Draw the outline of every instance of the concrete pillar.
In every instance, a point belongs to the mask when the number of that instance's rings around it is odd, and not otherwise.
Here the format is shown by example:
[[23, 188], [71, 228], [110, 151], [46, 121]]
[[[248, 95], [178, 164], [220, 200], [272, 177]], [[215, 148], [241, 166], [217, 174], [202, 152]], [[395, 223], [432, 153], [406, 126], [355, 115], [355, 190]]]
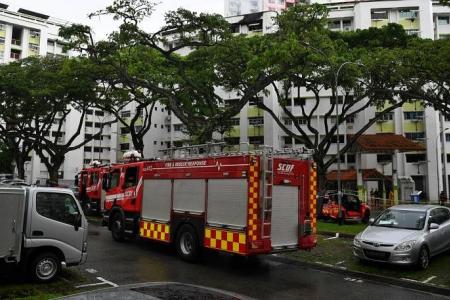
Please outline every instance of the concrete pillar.
[[399, 203], [398, 186], [398, 176], [397, 172], [398, 164], [398, 157], [399, 151], [397, 150], [396, 149], [392, 157], [392, 183], [394, 199], [394, 205], [396, 205]]
[[362, 172], [362, 154], [361, 152], [358, 152], [354, 155], [356, 156], [356, 160], [357, 180], [357, 190], [359, 199], [360, 199], [365, 202], [367, 202], [367, 200], [364, 186]]

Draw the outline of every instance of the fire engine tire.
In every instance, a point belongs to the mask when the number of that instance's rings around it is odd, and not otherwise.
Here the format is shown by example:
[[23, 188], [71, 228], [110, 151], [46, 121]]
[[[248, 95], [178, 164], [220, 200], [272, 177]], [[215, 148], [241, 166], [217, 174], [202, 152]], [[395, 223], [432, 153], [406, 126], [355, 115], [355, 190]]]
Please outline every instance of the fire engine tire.
[[111, 231], [112, 237], [115, 241], [119, 242], [123, 242], [125, 240], [124, 225], [124, 221], [122, 216], [120, 213], [116, 213], [112, 216], [111, 223]]
[[57, 277], [61, 270], [61, 261], [59, 257], [55, 253], [51, 252], [43, 252], [34, 257], [29, 265], [29, 275], [33, 281], [43, 283], [51, 282], [53, 280]]
[[176, 240], [176, 247], [178, 255], [184, 260], [190, 262], [195, 261], [198, 257], [200, 253], [200, 247], [199, 240], [197, 234], [195, 230], [192, 226], [186, 224], [181, 226], [177, 233]]

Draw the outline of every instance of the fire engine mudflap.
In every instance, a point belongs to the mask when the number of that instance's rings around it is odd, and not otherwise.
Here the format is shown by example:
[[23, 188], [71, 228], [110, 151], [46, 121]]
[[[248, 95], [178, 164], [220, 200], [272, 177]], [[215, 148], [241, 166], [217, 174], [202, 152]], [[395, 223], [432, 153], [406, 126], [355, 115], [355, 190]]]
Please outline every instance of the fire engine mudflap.
[[247, 256], [302, 249], [309, 250], [316, 246], [316, 193], [317, 182], [315, 166], [310, 160], [304, 159], [253, 154], [244, 155], [222, 156], [179, 160], [157, 161], [139, 161], [113, 165], [106, 171], [103, 187], [106, 191], [104, 222], [112, 232], [112, 237], [117, 241], [123, 241], [127, 238], [136, 237], [174, 244], [181, 258], [190, 261], [195, 259], [203, 248], [232, 253]]

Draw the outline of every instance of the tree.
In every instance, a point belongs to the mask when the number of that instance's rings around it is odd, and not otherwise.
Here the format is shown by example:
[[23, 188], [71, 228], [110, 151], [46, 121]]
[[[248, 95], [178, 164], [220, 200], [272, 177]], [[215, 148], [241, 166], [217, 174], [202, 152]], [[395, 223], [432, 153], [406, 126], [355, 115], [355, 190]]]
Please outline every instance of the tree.
[[[93, 74], [89, 64], [82, 58], [40, 58], [32, 57], [11, 65], [2, 65], [0, 68], [14, 68], [13, 74], [18, 74], [20, 80], [9, 82], [19, 92], [13, 97], [4, 97], [2, 103], [2, 112], [12, 107], [16, 108], [16, 113], [10, 114], [6, 120], [5, 124], [11, 124], [6, 130], [9, 135], [22, 140], [22, 145], [27, 144], [32, 145], [33, 149], [47, 168], [50, 179], [53, 183], [58, 183], [58, 172], [65, 159], [65, 155], [71, 151], [81, 148], [100, 134], [103, 127], [111, 122], [102, 123], [100, 130], [90, 137], [81, 138], [84, 121], [87, 111], [93, 107], [97, 99], [96, 89], [97, 85], [96, 78]], [[73, 132], [66, 130], [66, 122], [71, 122], [75, 129]], [[3, 95], [8, 91], [2, 91]]]
[[[277, 23], [280, 29], [272, 37], [278, 41], [278, 49], [286, 49], [273, 52], [269, 59], [281, 65], [287, 64], [291, 66], [283, 79], [272, 83], [272, 92], [282, 110], [282, 116], [277, 110], [263, 102], [258, 103], [259, 107], [268, 112], [288, 137], [295, 139], [314, 151], [313, 156], [318, 168], [319, 190], [324, 191], [327, 169], [337, 160], [337, 156], [328, 157], [330, 148], [341, 140], [342, 135], [337, 137], [337, 126], [354, 119], [356, 115], [372, 107], [379, 108], [377, 114], [366, 122], [363, 127], [349, 137], [338, 155], [346, 153], [360, 136], [384, 115], [400, 107], [406, 102], [415, 100], [424, 85], [423, 78], [414, 77], [414, 68], [406, 64], [409, 58], [404, 49], [413, 38], [407, 36], [401, 26], [393, 24], [381, 29], [360, 30], [356, 32], [345, 34], [332, 33], [325, 28], [327, 12], [325, 7], [318, 6], [297, 6], [278, 16]], [[299, 112], [293, 112], [293, 105], [291, 101], [294, 95], [300, 100], [302, 96], [300, 91], [305, 91], [313, 98], [305, 102], [298, 101]], [[318, 110], [327, 108], [319, 120], [317, 116]], [[323, 96], [327, 91], [332, 95], [326, 101]], [[337, 87], [335, 82], [337, 74], [339, 82]], [[338, 104], [338, 116], [336, 119], [336, 108]], [[337, 92], [342, 96], [336, 98]]]
[[12, 163], [13, 159], [14, 159], [13, 154], [9, 147], [0, 139], [0, 173], [13, 173], [13, 167]]
[[[222, 16], [196, 13], [181, 9], [167, 14], [165, 26], [155, 33], [148, 33], [140, 28], [141, 21], [146, 17], [150, 17], [155, 3], [143, 0], [124, 0], [115, 2], [105, 10], [94, 15], [111, 14], [122, 22], [119, 32], [111, 34], [108, 41], [94, 43], [90, 29], [84, 26], [76, 25], [63, 29], [60, 34], [70, 42], [71, 46], [89, 55], [95, 62], [109, 65], [119, 77], [118, 81], [123, 86], [132, 85], [146, 91], [167, 105], [184, 124], [197, 143], [209, 142], [217, 129], [221, 130], [230, 117], [237, 115], [248, 101], [260, 93], [274, 80], [283, 76], [284, 70], [269, 68], [267, 63], [258, 65], [256, 58], [263, 54], [266, 49], [275, 46], [268, 37], [255, 37], [249, 38], [231, 35], [228, 23]], [[114, 51], [119, 51], [120, 57], [137, 48], [151, 56], [135, 56], [132, 69], [128, 64], [121, 64], [124, 60], [105, 60], [104, 57], [110, 57]], [[225, 106], [220, 93], [220, 88], [238, 93], [241, 100]]]

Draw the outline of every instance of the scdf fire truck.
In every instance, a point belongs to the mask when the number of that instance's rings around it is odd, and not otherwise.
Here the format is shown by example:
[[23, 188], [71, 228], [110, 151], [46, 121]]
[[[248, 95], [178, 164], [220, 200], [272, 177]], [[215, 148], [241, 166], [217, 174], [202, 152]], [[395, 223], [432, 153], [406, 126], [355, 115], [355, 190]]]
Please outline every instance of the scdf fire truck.
[[119, 241], [136, 236], [166, 243], [174, 243], [178, 253], [184, 260], [193, 260], [203, 247], [245, 256], [301, 249], [310, 250], [316, 245], [316, 170], [313, 162], [307, 159], [294, 158], [283, 155], [268, 154], [255, 152], [208, 156], [196, 158], [130, 162], [111, 165], [104, 175], [103, 187], [106, 191], [103, 223], [111, 230], [113, 239]]

